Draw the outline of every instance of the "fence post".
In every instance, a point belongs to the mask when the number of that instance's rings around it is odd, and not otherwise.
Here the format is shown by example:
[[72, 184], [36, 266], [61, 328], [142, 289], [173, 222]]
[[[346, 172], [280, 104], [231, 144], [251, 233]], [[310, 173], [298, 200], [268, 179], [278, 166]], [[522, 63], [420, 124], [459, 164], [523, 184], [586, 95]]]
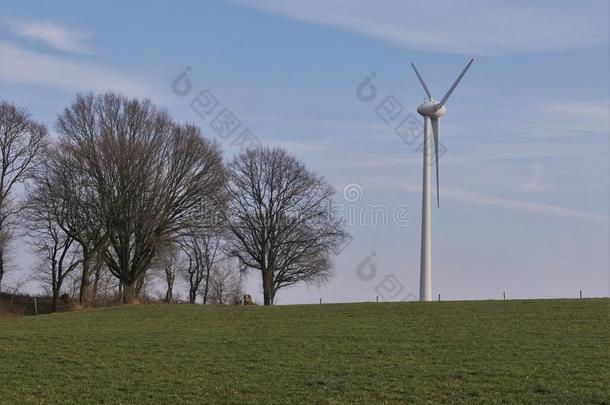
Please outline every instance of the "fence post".
[[322, 304], [322, 298], [320, 298], [319, 303]]
[[376, 297], [376, 301], [378, 304], [379, 300], [379, 298], [377, 295]]
[[506, 300], [506, 294], [507, 293], [503, 292], [503, 299]]
[[438, 294], [438, 299], [439, 303], [441, 300], [441, 296], [442, 295]]
[[34, 305], [35, 313], [36, 317], [38, 314], [37, 303], [37, 299], [38, 298], [34, 297]]
[[583, 298], [582, 291], [581, 289], [580, 291], [580, 299], [582, 299]]

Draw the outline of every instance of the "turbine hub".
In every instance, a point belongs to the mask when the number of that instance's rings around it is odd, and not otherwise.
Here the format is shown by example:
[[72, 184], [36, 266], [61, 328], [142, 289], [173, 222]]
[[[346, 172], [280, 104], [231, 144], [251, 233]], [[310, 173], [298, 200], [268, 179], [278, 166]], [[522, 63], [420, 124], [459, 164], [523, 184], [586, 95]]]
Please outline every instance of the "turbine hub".
[[445, 106], [438, 108], [438, 102], [434, 100], [424, 101], [417, 109], [417, 112], [421, 115], [425, 117], [434, 118], [438, 118], [445, 114], [447, 110]]

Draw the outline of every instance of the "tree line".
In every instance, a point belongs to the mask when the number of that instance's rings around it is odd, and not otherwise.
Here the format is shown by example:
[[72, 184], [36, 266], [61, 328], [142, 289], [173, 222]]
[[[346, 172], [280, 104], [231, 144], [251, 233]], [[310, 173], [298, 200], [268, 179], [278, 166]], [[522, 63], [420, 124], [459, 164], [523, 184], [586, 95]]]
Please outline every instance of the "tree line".
[[172, 300], [175, 277], [181, 273], [189, 286], [189, 301], [222, 302], [235, 286], [234, 268], [239, 273], [259, 272], [265, 305], [272, 305], [279, 289], [301, 282], [322, 283], [332, 275], [334, 253], [348, 235], [331, 209], [334, 190], [327, 182], [282, 148], [259, 147], [247, 150], [225, 161], [219, 144], [203, 136], [198, 126], [176, 122], [167, 112], [147, 100], [131, 99], [109, 91], [104, 94], [79, 94], [73, 103], [57, 115], [55, 126], [57, 136], [52, 140], [45, 125], [33, 119], [26, 110], [8, 101], [0, 101], [0, 287], [6, 270], [10, 241], [24, 237], [38, 257], [37, 272], [49, 288], [55, 309], [69, 278], [77, 283], [79, 303], [84, 307], [91, 305], [103, 284], [123, 302], [129, 303], [141, 295], [151, 274], [162, 274], [167, 284], [166, 300]]

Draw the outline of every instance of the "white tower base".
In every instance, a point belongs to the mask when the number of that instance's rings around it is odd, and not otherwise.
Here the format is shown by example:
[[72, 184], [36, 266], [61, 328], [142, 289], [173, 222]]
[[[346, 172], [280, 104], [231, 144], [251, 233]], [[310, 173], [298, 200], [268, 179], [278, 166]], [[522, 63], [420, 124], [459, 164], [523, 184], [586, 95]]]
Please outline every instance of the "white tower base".
[[421, 243], [420, 270], [420, 290], [419, 297], [420, 301], [432, 301], [431, 276], [431, 228], [430, 195], [430, 128], [429, 117], [424, 117], [424, 136], [423, 159], [423, 180], [422, 203]]

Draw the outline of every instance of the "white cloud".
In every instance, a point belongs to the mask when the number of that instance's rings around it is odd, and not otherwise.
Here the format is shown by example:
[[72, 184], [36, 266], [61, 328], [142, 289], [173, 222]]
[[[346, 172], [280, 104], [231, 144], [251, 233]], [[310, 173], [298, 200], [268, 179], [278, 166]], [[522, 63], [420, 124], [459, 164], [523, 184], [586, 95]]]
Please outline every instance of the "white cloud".
[[157, 98], [153, 89], [147, 84], [115, 69], [98, 66], [94, 64], [71, 59], [52, 56], [23, 49], [11, 43], [0, 42], [0, 72], [2, 81], [39, 85], [51, 88], [81, 92], [91, 91], [100, 92], [111, 90], [130, 96]]
[[608, 40], [607, 25], [607, 3], [597, 0], [584, 7], [578, 3], [553, 4], [543, 7], [524, 2], [506, 2], [501, 0], [461, 2], [446, 0], [437, 0], [433, 2], [421, 2], [398, 0], [375, 1], [307, 0], [288, 2], [277, 0], [233, 0], [239, 4], [271, 12], [303, 21], [333, 26], [392, 42], [406, 48], [419, 50], [471, 54], [508, 54], [524, 52], [552, 51], [601, 45]]
[[63, 51], [85, 54], [92, 54], [91, 49], [83, 42], [90, 37], [90, 33], [82, 32], [71, 29], [51, 22], [20, 21], [11, 23], [11, 28], [14, 33], [20, 36], [33, 40], [41, 41], [54, 48]]

